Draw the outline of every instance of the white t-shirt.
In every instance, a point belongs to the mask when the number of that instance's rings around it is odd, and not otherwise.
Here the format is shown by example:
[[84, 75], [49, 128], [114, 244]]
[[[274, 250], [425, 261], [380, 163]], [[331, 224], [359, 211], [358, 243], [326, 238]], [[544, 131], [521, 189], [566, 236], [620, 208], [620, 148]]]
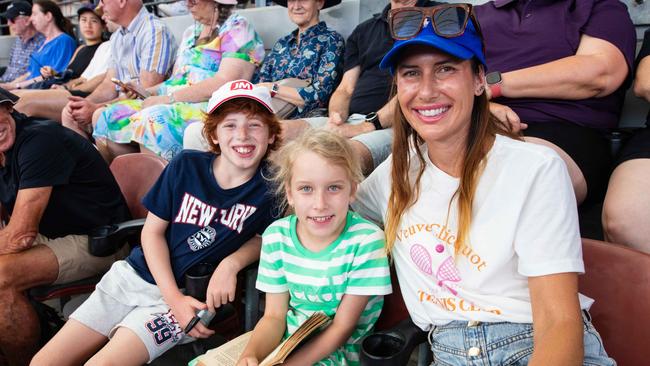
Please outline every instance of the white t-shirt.
[[106, 72], [109, 66], [111, 56], [110, 52], [111, 48], [110, 41], [106, 41], [99, 45], [93, 56], [93, 57], [81, 76], [87, 80], [89, 80], [98, 75]]
[[[515, 140], [498, 135], [487, 157], [487, 163], [479, 181], [472, 210], [472, 220], [469, 236], [469, 245], [463, 245], [458, 255], [454, 260], [454, 245], [457, 229], [457, 202], [452, 204], [448, 220], [447, 215], [450, 200], [458, 186], [459, 180], [444, 173], [429, 160], [425, 145], [422, 150], [427, 165], [421, 180], [421, 191], [419, 199], [402, 217], [392, 253], [403, 297], [412, 319], [421, 329], [428, 330], [432, 325], [442, 325], [454, 320], [476, 320], [486, 322], [501, 322], [532, 323], [532, 314], [527, 277], [569, 272], [584, 272], [575, 198], [565, 164], [555, 152], [545, 147]], [[382, 164], [361, 184], [353, 208], [362, 215], [378, 223], [385, 222], [390, 187], [391, 158]], [[414, 155], [410, 171], [413, 183], [419, 163]], [[581, 309], [588, 309], [593, 300], [580, 295]]]

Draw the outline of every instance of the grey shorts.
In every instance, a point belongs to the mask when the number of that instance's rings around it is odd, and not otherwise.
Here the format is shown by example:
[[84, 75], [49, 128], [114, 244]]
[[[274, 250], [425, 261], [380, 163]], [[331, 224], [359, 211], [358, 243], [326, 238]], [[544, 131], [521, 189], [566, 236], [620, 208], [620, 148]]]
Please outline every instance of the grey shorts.
[[[369, 150], [373, 160], [374, 169], [380, 164], [391, 154], [393, 134], [392, 128], [388, 128], [359, 135], [352, 138], [352, 139], [361, 143]], [[327, 122], [329, 117], [316, 117], [314, 118], [304, 118], [304, 120], [314, 128], [322, 128]], [[356, 124], [361, 123], [365, 121], [365, 115], [361, 114], [351, 114], [345, 123]]]
[[107, 271], [116, 260], [124, 258], [128, 254], [129, 248], [125, 244], [125, 247], [112, 256], [102, 257], [97, 257], [90, 254], [88, 248], [88, 236], [84, 235], [70, 235], [54, 239], [50, 239], [38, 233], [35, 242], [39, 245], [45, 245], [53, 251], [58, 263], [58, 275], [56, 281], [52, 284], [64, 284], [98, 275]]
[[145, 281], [137, 273], [126, 261], [117, 261], [98, 284], [96, 289], [90, 296], [70, 317], [110, 339], [120, 327], [124, 327], [135, 333], [145, 346], [149, 354], [149, 363], [176, 345], [191, 342], [194, 338], [187, 336], [183, 331], [165, 302], [158, 287]]

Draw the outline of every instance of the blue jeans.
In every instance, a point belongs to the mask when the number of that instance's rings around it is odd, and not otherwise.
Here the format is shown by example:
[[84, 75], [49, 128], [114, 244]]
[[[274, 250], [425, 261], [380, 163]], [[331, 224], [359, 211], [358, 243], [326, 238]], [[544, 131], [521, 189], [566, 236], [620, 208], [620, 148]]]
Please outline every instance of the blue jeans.
[[[467, 365], [473, 366], [510, 365], [527, 365], [533, 352], [533, 331], [532, 324], [510, 323], [505, 322], [497, 323], [489, 323], [454, 321], [445, 325], [433, 327], [429, 335], [429, 341], [432, 346], [434, 358], [432, 365], [446, 366]], [[593, 326], [588, 313], [583, 311], [584, 335], [584, 365], [592, 365], [605, 366], [616, 365], [615, 361], [607, 356], [600, 336]]]

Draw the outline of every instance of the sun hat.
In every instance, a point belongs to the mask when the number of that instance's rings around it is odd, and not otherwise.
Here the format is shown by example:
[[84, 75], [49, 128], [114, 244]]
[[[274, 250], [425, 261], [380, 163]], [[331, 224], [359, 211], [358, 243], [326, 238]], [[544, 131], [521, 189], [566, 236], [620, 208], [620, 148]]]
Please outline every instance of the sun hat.
[[[324, 4], [322, 9], [324, 9], [337, 5], [341, 3], [341, 0], [325, 0]], [[274, 3], [281, 6], [286, 7], [287, 7], [287, 0], [274, 0]]]
[[18, 102], [19, 98], [18, 96], [0, 87], [0, 104], [7, 103], [7, 102], [12, 104], [13, 105], [14, 105]]
[[469, 20], [462, 35], [455, 37], [447, 38], [437, 35], [434, 30], [430, 20], [426, 18], [426, 24], [422, 29], [415, 37], [405, 40], [397, 40], [383, 58], [379, 66], [382, 69], [389, 69], [392, 75], [399, 54], [404, 48], [413, 45], [421, 45], [430, 46], [463, 60], [470, 59], [475, 56], [480, 63], [486, 66], [481, 37], [477, 32], [472, 19]]
[[265, 87], [259, 87], [246, 80], [234, 80], [223, 85], [213, 93], [208, 103], [207, 110], [208, 114], [212, 113], [220, 106], [227, 101], [239, 98], [244, 98], [251, 99], [257, 102], [267, 109], [270, 112], [274, 114], [275, 112], [272, 106], [272, 99], [269, 90]]
[[15, 1], [8, 5], [8, 6], [4, 13], [0, 14], [4, 18], [12, 20], [18, 16], [30, 16], [32, 12], [32, 5], [25, 1]]

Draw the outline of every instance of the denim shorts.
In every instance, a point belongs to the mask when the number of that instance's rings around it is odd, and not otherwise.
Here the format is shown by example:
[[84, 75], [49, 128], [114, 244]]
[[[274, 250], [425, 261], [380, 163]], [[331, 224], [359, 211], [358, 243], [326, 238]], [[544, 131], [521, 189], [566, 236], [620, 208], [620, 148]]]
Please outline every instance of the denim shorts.
[[[532, 324], [503, 322], [499, 323], [489, 323], [454, 321], [445, 325], [433, 327], [429, 334], [429, 342], [432, 346], [434, 360], [432, 364], [437, 366], [464, 365], [476, 366], [493, 365], [505, 366], [510, 365], [528, 365], [533, 352], [533, 329]], [[607, 356], [600, 336], [591, 323], [589, 314], [583, 310], [584, 338], [584, 345], [585, 351], [583, 365], [590, 365], [606, 366], [616, 365], [615, 361]]]

